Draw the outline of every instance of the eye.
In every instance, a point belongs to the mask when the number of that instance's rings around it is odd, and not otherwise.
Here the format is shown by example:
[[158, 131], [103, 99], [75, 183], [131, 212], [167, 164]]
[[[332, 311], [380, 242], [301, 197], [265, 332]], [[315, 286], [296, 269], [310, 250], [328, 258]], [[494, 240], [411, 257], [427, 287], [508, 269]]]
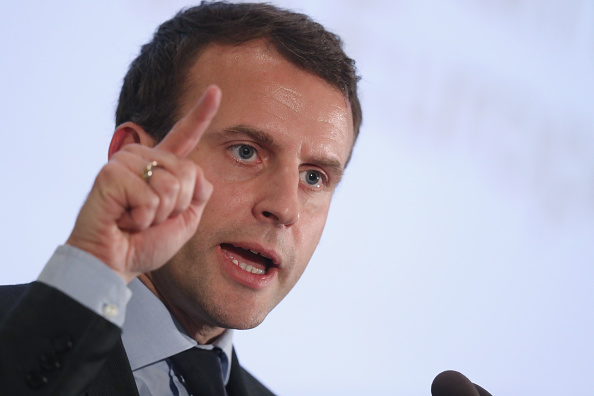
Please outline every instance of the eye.
[[309, 186], [314, 188], [319, 189], [323, 186], [325, 182], [323, 173], [319, 171], [315, 170], [306, 170], [300, 172], [300, 179], [304, 182]]
[[230, 147], [231, 154], [237, 159], [243, 162], [255, 162], [258, 158], [257, 154], [257, 150], [253, 147], [249, 145], [244, 144], [235, 145]]

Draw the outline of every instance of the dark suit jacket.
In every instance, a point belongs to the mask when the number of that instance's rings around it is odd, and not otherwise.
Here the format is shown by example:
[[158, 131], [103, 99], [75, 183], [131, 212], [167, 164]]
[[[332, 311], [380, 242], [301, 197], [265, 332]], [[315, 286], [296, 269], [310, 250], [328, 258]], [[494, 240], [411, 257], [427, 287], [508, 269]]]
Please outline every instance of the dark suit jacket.
[[[0, 396], [50, 396], [74, 396], [85, 395], [92, 396], [138, 396], [137, 390], [127, 356], [120, 338], [121, 330], [116, 326], [59, 291], [37, 281], [27, 285], [0, 286]], [[274, 395], [240, 365], [237, 357], [234, 352], [227, 392], [229, 396]]]

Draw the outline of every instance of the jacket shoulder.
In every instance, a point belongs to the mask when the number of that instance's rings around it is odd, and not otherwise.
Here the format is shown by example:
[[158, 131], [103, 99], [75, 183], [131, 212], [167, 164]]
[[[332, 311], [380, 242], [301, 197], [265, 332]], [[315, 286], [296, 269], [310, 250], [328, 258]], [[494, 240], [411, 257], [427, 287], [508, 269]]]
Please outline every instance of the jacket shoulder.
[[28, 288], [30, 284], [20, 284], [16, 285], [0, 285], [0, 320], [4, 317], [6, 313], [18, 300], [24, 293]]
[[242, 367], [243, 375], [246, 387], [250, 390], [250, 394], [262, 396], [274, 396], [274, 393], [272, 392], [250, 373]]

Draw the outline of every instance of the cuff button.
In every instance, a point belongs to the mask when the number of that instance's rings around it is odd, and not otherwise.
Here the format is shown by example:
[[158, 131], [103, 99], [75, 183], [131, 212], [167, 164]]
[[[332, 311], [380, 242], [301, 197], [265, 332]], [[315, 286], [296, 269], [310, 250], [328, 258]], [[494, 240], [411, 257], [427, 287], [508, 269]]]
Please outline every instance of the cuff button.
[[115, 318], [118, 314], [119, 313], [119, 309], [117, 305], [113, 304], [109, 303], [111, 304], [105, 304], [103, 307], [103, 313], [107, 318], [111, 319]]
[[49, 372], [57, 370], [61, 368], [61, 364], [59, 360], [57, 360], [55, 356], [49, 355], [44, 355], [40, 356], [40, 366], [44, 371]]
[[53, 338], [52, 343], [53, 349], [58, 353], [62, 353], [72, 349], [73, 345], [73, 343], [72, 338], [68, 335], [64, 334], [64, 335], [57, 336]]
[[36, 370], [28, 373], [25, 378], [27, 385], [32, 389], [40, 389], [47, 385], [48, 381], [47, 377], [46, 377], [40, 372]]

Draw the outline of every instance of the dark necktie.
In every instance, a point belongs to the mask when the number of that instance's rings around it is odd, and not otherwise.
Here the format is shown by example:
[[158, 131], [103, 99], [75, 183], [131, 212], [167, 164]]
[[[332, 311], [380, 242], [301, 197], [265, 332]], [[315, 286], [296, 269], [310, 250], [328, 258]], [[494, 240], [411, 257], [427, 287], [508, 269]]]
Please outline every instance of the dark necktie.
[[208, 350], [197, 348], [192, 348], [171, 357], [171, 359], [184, 379], [187, 390], [193, 396], [224, 396], [226, 395], [223, 381], [220, 358], [215, 350]]

